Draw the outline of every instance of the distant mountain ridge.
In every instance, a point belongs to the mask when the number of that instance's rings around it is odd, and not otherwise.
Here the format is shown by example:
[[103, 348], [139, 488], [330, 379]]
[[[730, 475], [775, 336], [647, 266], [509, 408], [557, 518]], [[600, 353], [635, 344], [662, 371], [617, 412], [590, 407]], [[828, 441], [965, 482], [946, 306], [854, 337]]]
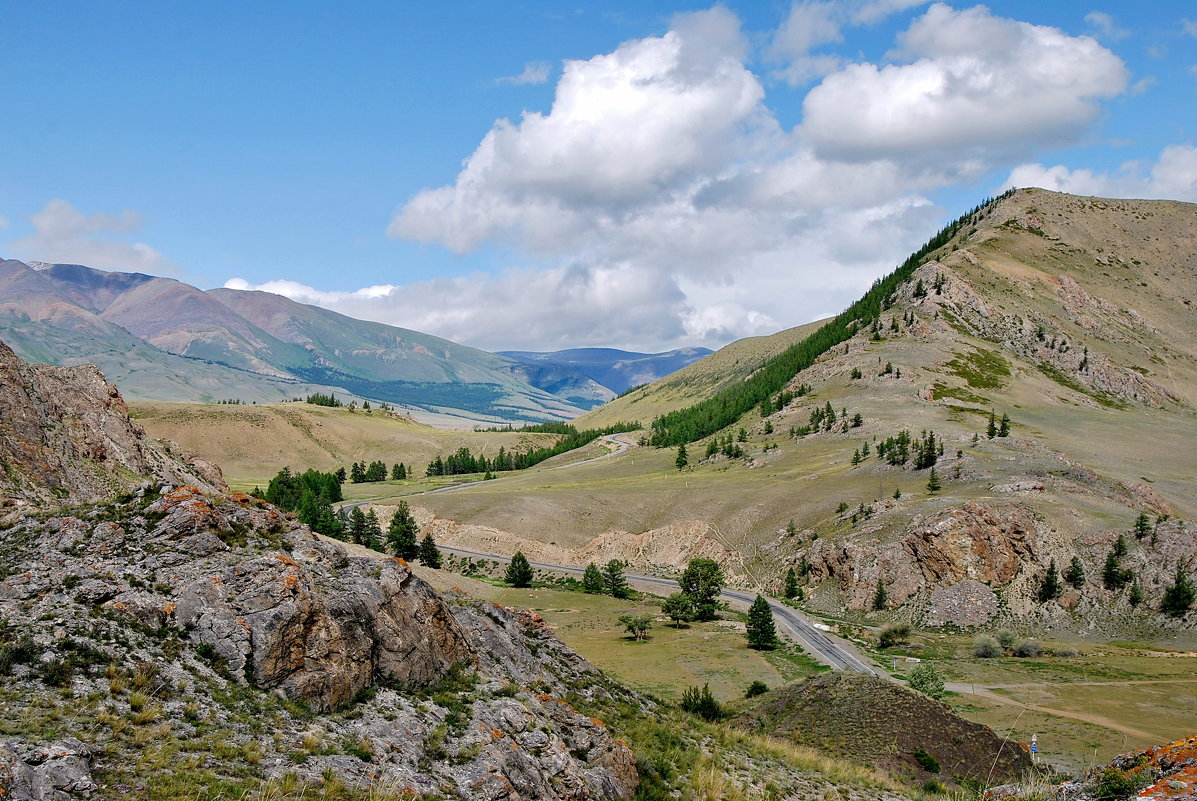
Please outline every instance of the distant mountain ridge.
[[287, 400], [319, 389], [398, 405], [426, 420], [461, 424], [567, 420], [614, 397], [614, 393], [578, 372], [553, 364], [529, 364], [414, 331], [355, 319], [269, 293], [222, 289], [204, 291], [177, 280], [132, 273], [107, 272], [80, 265], [0, 261], [0, 337], [25, 359], [52, 364], [96, 363], [133, 399], [207, 402], [226, 399], [260, 402]]
[[713, 353], [711, 349], [700, 347], [676, 349], [660, 353], [638, 353], [609, 348], [585, 348], [569, 349], [552, 352], [498, 351], [498, 355], [509, 357], [533, 365], [550, 365], [576, 370], [617, 394], [621, 394], [631, 388], [656, 381], [681, 369]]

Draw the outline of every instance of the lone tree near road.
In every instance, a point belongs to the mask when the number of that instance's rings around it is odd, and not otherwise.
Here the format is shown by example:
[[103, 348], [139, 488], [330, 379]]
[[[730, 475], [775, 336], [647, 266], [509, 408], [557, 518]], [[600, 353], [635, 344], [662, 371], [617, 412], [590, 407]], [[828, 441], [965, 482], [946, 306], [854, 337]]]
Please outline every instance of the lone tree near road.
[[533, 579], [533, 570], [529, 562], [521, 551], [517, 551], [512, 558], [505, 573], [504, 580], [513, 587], [520, 588], [530, 587]]
[[696, 619], [706, 621], [715, 619], [717, 610], [717, 599], [725, 583], [725, 577], [719, 564], [711, 559], [701, 557], [690, 560], [685, 571], [679, 579], [680, 589], [694, 600]]
[[424, 566], [435, 569], [439, 569], [442, 564], [442, 559], [440, 550], [436, 545], [431, 532], [428, 532], [420, 542], [418, 557], [420, 561]]
[[615, 598], [623, 598], [629, 596], [630, 590], [625, 575], [626, 563], [614, 558], [608, 562], [602, 570], [602, 576], [607, 592]]
[[691, 621], [695, 619], [695, 612], [693, 599], [685, 593], [679, 592], [671, 595], [662, 602], [662, 613], [669, 617], [674, 623], [675, 627], [680, 628], [682, 623]]
[[771, 608], [767, 600], [762, 596], [758, 594], [748, 612], [748, 620], [746, 634], [749, 646], [758, 650], [773, 650], [780, 644], [777, 636]]

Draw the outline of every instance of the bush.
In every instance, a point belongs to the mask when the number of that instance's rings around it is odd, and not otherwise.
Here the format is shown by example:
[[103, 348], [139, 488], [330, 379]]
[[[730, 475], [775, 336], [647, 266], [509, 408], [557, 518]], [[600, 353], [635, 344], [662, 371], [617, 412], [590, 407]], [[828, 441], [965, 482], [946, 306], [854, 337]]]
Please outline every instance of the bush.
[[1009, 629], [1003, 628], [995, 631], [995, 636], [999, 644], [1004, 648], [1008, 648], [1012, 647], [1016, 640], [1016, 634]]
[[1064, 658], [1072, 658], [1078, 656], [1078, 651], [1074, 648], [1070, 646], [1063, 646], [1065, 647], [1060, 647], [1053, 650], [1053, 656]]
[[750, 683], [746, 691], [745, 698], [752, 698], [769, 691], [767, 686], [763, 681], [755, 680]]
[[931, 663], [923, 662], [911, 670], [908, 679], [909, 686], [913, 689], [935, 699], [941, 698], [945, 690], [944, 679], [937, 669]]
[[1032, 658], [1039, 657], [1043, 650], [1037, 640], [1031, 639], [1025, 639], [1015, 644], [1013, 648], [1013, 654], [1018, 657], [1027, 658]]
[[912, 755], [921, 767], [932, 773], [940, 773], [940, 766], [937, 760], [921, 747], [914, 751]]
[[998, 640], [988, 635], [981, 635], [975, 639], [973, 650], [973, 656], [980, 658], [992, 658], [1001, 656], [1003, 652]]
[[1111, 767], [1106, 767], [1100, 774], [1096, 783], [1094, 797], [1103, 801], [1128, 798], [1134, 795], [1140, 788], [1139, 777], [1130, 771], [1121, 771]]
[[679, 705], [685, 711], [698, 715], [708, 721], [717, 721], [723, 717], [723, 711], [721, 706], [713, 697], [709, 689], [709, 685], [705, 685], [700, 691], [697, 687], [689, 687], [684, 691]]
[[891, 623], [882, 627], [879, 633], [878, 642], [879, 647], [884, 648], [890, 647], [907, 641], [911, 630], [909, 625], [898, 623]]

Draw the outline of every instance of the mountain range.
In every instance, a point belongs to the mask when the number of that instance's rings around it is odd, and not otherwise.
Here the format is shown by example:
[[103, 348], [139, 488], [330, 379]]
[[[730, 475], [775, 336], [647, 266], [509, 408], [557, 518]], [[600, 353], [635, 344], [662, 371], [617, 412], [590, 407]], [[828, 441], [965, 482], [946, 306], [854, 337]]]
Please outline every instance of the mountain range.
[[519, 360], [492, 354], [419, 332], [356, 319], [265, 292], [218, 289], [204, 291], [177, 280], [134, 273], [106, 272], [79, 265], [32, 263], [0, 261], [0, 338], [27, 360], [62, 365], [94, 362], [132, 399], [211, 402], [216, 401], [266, 402], [287, 400], [319, 391], [389, 403], [428, 421], [455, 424], [567, 420], [614, 397], [615, 392], [568, 366], [547, 361]]

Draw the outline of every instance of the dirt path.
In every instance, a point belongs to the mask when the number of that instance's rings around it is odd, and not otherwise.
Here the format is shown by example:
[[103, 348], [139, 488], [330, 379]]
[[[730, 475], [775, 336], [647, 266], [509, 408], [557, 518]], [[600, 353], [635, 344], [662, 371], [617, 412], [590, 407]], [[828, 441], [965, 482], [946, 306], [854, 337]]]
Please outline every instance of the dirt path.
[[[1143, 739], [1148, 742], [1160, 740], [1158, 735], [1129, 727], [1105, 717], [1095, 714], [1050, 708], [1021, 702], [994, 692], [989, 687], [979, 687], [966, 683], [949, 682], [945, 685], [948, 690], [963, 695], [972, 695], [998, 703], [1059, 717], [1080, 721]], [[1046, 685], [1020, 685], [1024, 687], [1034, 687], [1041, 688]], [[1115, 682], [1106, 683], [1093, 683], [1096, 684], [1119, 684]]]

